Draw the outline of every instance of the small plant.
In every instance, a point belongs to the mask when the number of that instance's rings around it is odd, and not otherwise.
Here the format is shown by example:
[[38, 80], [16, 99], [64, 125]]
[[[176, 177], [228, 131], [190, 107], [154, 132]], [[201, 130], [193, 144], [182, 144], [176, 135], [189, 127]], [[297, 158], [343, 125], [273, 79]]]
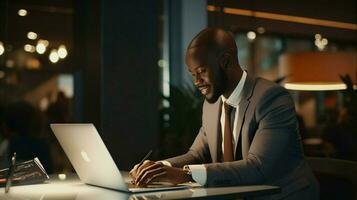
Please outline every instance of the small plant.
[[187, 151], [191, 145], [197, 134], [200, 128], [201, 124], [203, 98], [196, 89], [189, 86], [180, 88], [174, 86], [170, 86], [170, 96], [166, 97], [162, 95], [161, 96], [162, 101], [166, 101], [159, 109], [160, 115], [160, 151], [159, 156], [162, 158], [179, 155]]

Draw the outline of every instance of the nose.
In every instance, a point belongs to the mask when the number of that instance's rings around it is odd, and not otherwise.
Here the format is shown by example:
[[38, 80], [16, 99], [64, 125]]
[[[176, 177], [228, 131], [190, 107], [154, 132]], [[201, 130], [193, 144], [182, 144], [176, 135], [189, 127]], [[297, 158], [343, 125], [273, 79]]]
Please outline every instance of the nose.
[[194, 76], [194, 85], [197, 86], [201, 84], [202, 84], [203, 81], [201, 77], [200, 76], [196, 76], [195, 78]]

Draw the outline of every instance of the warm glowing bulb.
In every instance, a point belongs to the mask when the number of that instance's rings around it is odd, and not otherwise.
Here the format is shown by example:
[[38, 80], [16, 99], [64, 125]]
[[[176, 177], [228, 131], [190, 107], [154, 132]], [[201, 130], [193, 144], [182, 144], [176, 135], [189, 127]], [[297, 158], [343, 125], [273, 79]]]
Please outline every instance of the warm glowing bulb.
[[321, 41], [321, 42], [324, 46], [328, 44], [328, 40], [325, 38], [324, 37]]
[[59, 56], [57, 52], [57, 50], [53, 49], [50, 54], [49, 56], [49, 60], [53, 63], [57, 63], [59, 60]]
[[28, 32], [27, 34], [27, 38], [33, 40], [37, 39], [37, 34], [34, 32]]
[[24, 46], [24, 50], [27, 52], [31, 52], [32, 53], [36, 51], [36, 49], [33, 45], [27, 44], [25, 45]]
[[49, 44], [49, 41], [47, 40], [40, 40], [39, 42], [43, 43], [47, 48]]
[[2, 55], [3, 54], [5, 50], [4, 46], [2, 42], [0, 42], [0, 55]]
[[36, 46], [36, 51], [40, 54], [44, 54], [46, 50], [46, 46], [42, 43], [38, 43]]
[[68, 53], [65, 45], [60, 45], [58, 50], [58, 54], [59, 58], [64, 59], [67, 55]]
[[321, 45], [321, 41], [319, 40], [315, 40], [315, 43], [314, 41], [315, 46], [317, 46]]
[[48, 45], [49, 44], [47, 40], [39, 40], [36, 46], [36, 51], [40, 54], [46, 53], [45, 52]]
[[19, 11], [18, 9], [18, 15], [24, 17], [22, 16], [26, 16], [28, 12], [26, 12], [28, 11], [24, 9], [20, 9]]
[[252, 41], [253, 40], [256, 38], [256, 33], [253, 31], [249, 31], [247, 34], [247, 38]]
[[315, 38], [316, 40], [320, 40], [322, 38], [321, 34], [315, 34]]
[[319, 48], [318, 49], [319, 51], [323, 51], [324, 50], [327, 43], [326, 42], [325, 40], [323, 43], [323, 40], [316, 39], [315, 42], [315, 46]]

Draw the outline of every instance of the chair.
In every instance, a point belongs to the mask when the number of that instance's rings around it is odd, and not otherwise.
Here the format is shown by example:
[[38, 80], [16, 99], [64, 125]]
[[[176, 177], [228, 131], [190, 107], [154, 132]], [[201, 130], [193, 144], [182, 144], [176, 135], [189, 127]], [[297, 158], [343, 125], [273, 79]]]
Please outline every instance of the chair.
[[328, 158], [312, 157], [307, 157], [306, 159], [313, 171], [320, 184], [320, 199], [325, 200], [338, 200], [342, 199], [347, 200], [357, 200], [357, 162], [351, 161]]

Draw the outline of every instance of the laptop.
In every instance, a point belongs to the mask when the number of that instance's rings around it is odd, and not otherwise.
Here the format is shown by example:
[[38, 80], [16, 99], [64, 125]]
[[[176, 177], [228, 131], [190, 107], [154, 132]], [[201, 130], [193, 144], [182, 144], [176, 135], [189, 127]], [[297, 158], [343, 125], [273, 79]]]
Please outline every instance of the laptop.
[[98, 132], [93, 124], [49, 124], [56, 137], [77, 173], [81, 181], [87, 184], [106, 188], [128, 192], [146, 192], [164, 190], [169, 190], [187, 188], [187, 185], [177, 185], [153, 184], [146, 187], [138, 187], [131, 184], [127, 181], [118, 168], [115, 163], [100, 136]]

